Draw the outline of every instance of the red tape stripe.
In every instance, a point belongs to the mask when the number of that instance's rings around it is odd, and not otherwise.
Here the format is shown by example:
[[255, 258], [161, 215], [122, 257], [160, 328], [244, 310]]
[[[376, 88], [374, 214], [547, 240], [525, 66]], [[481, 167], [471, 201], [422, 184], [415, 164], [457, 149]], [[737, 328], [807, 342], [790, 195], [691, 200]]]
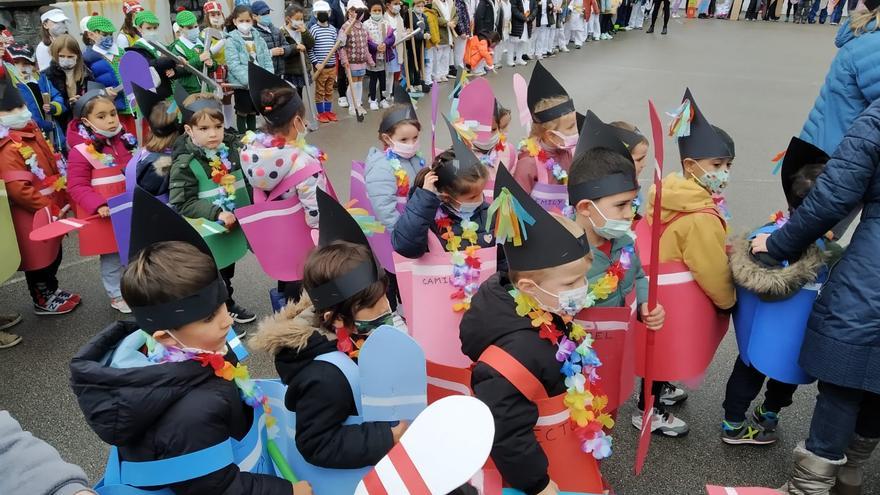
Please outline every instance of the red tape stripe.
[[378, 475], [377, 471], [374, 469], [368, 473], [366, 477], [362, 480], [367, 491], [371, 495], [388, 495]]
[[389, 452], [388, 457], [406, 487], [411, 495], [431, 495], [431, 492], [425, 482], [409, 455], [402, 444], [399, 443]]

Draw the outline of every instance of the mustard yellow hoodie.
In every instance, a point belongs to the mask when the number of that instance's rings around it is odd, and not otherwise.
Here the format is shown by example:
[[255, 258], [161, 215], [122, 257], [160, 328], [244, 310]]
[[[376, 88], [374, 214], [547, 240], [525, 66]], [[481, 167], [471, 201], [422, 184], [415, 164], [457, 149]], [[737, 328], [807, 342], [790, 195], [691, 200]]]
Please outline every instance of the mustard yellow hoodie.
[[[681, 261], [689, 268], [700, 287], [718, 308], [729, 309], [735, 304], [736, 296], [726, 252], [726, 226], [714, 215], [699, 210], [713, 209], [721, 215], [710, 194], [694, 180], [686, 179], [677, 172], [664, 178], [661, 215], [661, 222], [667, 224], [681, 213], [686, 213], [668, 225], [660, 240], [660, 262]], [[652, 221], [654, 190], [652, 185], [648, 198], [646, 220]]]

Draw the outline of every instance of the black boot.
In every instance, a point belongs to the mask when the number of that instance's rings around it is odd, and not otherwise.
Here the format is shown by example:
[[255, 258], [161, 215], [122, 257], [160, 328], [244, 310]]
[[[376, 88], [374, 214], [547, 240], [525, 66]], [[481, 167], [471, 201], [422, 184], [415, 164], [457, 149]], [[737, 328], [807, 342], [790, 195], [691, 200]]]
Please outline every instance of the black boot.
[[647, 29], [646, 34], [650, 34], [654, 33], [654, 25], [652, 22], [652, 24], [648, 30]]
[[664, 26], [661, 32], [661, 35], [666, 35], [667, 33], [667, 28], [668, 27]]

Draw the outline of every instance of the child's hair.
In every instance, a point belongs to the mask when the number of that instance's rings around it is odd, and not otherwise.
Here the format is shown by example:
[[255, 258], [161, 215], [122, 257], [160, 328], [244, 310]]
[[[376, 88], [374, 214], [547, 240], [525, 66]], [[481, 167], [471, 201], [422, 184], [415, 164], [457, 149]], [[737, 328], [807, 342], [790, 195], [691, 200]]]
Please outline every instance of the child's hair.
[[[452, 184], [445, 184], [437, 187], [438, 191], [454, 197], [465, 195], [472, 192], [475, 184], [482, 180], [488, 180], [489, 174], [488, 168], [480, 164], [479, 166], [471, 167], [466, 175], [457, 175]], [[452, 166], [452, 162], [456, 159], [453, 150], [446, 150], [438, 155], [430, 167], [423, 167], [417, 174], [414, 179], [414, 185], [420, 188], [424, 187], [425, 178], [429, 172], [434, 171], [443, 166]]]
[[124, 21], [120, 30], [123, 33], [128, 35], [132, 37], [137, 37], [141, 35], [138, 29], [134, 25], [134, 17], [136, 16], [137, 12], [132, 11], [124, 15]]
[[[294, 89], [288, 86], [263, 90], [260, 94], [260, 100], [259, 104], [263, 107], [281, 108], [297, 95]], [[264, 128], [267, 133], [279, 135], [287, 135], [290, 131], [291, 125], [293, 127], [294, 117], [284, 123], [279, 125], [272, 124], [269, 119], [265, 119], [265, 123]], [[305, 114], [305, 108], [302, 104], [295, 115], [303, 118]]]
[[217, 269], [211, 256], [207, 255], [191, 244], [178, 241], [167, 241], [154, 244], [145, 248], [128, 264], [121, 281], [121, 290], [123, 298], [131, 305], [136, 307], [151, 306], [179, 300], [192, 295], [210, 284], [218, 275]]
[[236, 29], [234, 22], [237, 17], [243, 13], [247, 13], [252, 19], [253, 15], [250, 5], [240, 4], [235, 6], [226, 21], [227, 26], [231, 31]]
[[[41, 21], [40, 26], [40, 34], [41, 40], [47, 47], [52, 43], [51, 36], [47, 28], [46, 28]], [[39, 8], [37, 12], [38, 15], [41, 16], [47, 12], [56, 8], [51, 5], [44, 5]]]
[[85, 71], [82, 51], [79, 44], [75, 38], [68, 34], [63, 34], [56, 38], [49, 47], [52, 59], [57, 62], [61, 50], [66, 49], [72, 52], [77, 56], [77, 60], [73, 70], [74, 80], [78, 81], [82, 80]]
[[[306, 290], [320, 286], [332, 281], [356, 268], [361, 263], [373, 261], [373, 255], [368, 247], [343, 241], [336, 241], [328, 245], [315, 249], [308, 257], [303, 268], [303, 284]], [[382, 278], [345, 300], [325, 310], [331, 314], [325, 321], [322, 314], [317, 315], [317, 325], [331, 332], [336, 332], [333, 326], [334, 320], [341, 319], [346, 328], [354, 328], [354, 314], [361, 309], [371, 307], [386, 294], [387, 284], [387, 276]]]
[[[399, 127], [409, 124], [415, 127], [420, 133], [421, 129], [421, 125], [419, 121], [415, 119], [405, 119], [393, 124], [387, 131], [379, 133], [379, 140], [382, 141], [382, 135], [385, 134], [389, 136], [393, 135]], [[394, 104], [384, 112], [380, 121], [383, 120], [388, 116], [397, 111], [403, 110], [405, 109], [403, 104]]]
[[620, 173], [632, 177], [634, 190], [636, 186], [635, 168], [630, 160], [619, 153], [606, 148], [595, 148], [587, 151], [575, 159], [569, 170], [569, 184], [576, 185], [597, 180], [610, 175]]
[[[530, 137], [539, 138], [547, 131], [558, 129], [560, 119], [558, 118], [551, 121], [543, 123], [536, 122], [532, 122], [530, 133]], [[556, 96], [540, 100], [531, 111], [534, 114], [566, 102], [570, 99], [565, 95], [561, 96]]]
[[489, 45], [496, 45], [501, 41], [501, 37], [498, 32], [494, 31], [489, 32], [480, 32], [475, 35], [482, 40], [486, 40]]
[[500, 129], [500, 123], [503, 118], [507, 116], [511, 115], [511, 110], [504, 107], [496, 100], [494, 106], [494, 112], [493, 117], [495, 126]]
[[[191, 117], [183, 123], [190, 125], [195, 125], [206, 117], [207, 117], [220, 122], [224, 122], [224, 117], [221, 108], [208, 107], [199, 110], [193, 113]], [[219, 101], [212, 93], [196, 93], [188, 96], [183, 103], [184, 107], [189, 106], [198, 101], [203, 100], [214, 100]]]
[[[546, 269], [521, 271], [511, 270], [508, 271], [508, 278], [514, 283], [518, 282], [520, 279], [527, 278], [531, 279], [539, 283], [543, 281]], [[574, 236], [579, 238], [585, 235], [584, 229], [576, 222], [565, 216], [555, 213], [550, 213], [553, 218], [561, 224]], [[592, 253], [586, 256], [592, 258]]]
[[807, 164], [795, 172], [792, 177], [791, 186], [791, 191], [793, 195], [802, 201], [809, 193], [815, 185], [817, 179], [824, 170], [827, 161], [822, 162]]
[[623, 121], [615, 121], [610, 123], [610, 125], [630, 132], [639, 134], [641, 137], [640, 143], [647, 145], [649, 145], [649, 142], [646, 136], [643, 135], [636, 126], [630, 123]]
[[81, 114], [81, 118], [87, 118], [88, 116], [93, 110], [98, 101], [105, 101], [113, 105], [115, 110], [115, 105], [114, 100], [104, 93], [87, 101], [84, 106]]
[[295, 4], [291, 4], [285, 11], [285, 18], [292, 18], [295, 14], [300, 13], [305, 14], [305, 10], [302, 6]]
[[384, 1], [382, 0], [368, 0], [367, 4], [367, 8], [368, 10], [372, 10], [373, 6], [377, 5], [381, 7], [384, 12], [386, 5]]
[[[162, 101], [154, 106], [149, 115], [150, 128], [168, 128], [177, 122], [177, 111], [169, 113], [168, 110], [171, 105], [168, 101]], [[180, 135], [179, 131], [173, 132], [166, 136], [158, 136], [151, 131], [145, 139], [144, 147], [149, 151], [154, 152], [163, 152], [173, 147], [174, 143]]]

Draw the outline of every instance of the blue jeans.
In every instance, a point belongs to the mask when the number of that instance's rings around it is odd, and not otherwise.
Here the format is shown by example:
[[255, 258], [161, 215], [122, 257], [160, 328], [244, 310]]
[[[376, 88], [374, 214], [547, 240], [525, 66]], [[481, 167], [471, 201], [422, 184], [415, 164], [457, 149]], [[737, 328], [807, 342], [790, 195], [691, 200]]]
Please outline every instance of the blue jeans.
[[816, 19], [816, 14], [819, 13], [819, 22], [823, 24], [826, 20], [828, 14], [827, 12], [827, 8], [823, 8], [820, 14], [819, 9], [822, 0], [813, 0], [813, 2], [808, 15], [808, 22], [812, 24]]
[[845, 4], [845, 0], [840, 0], [833, 11], [831, 15], [830, 23], [839, 24], [842, 16], [843, 9]]
[[806, 442], [806, 448], [812, 453], [829, 460], [842, 460], [855, 432], [865, 438], [880, 438], [880, 423], [877, 419], [880, 414], [880, 395], [862, 390], [844, 387], [821, 381], [817, 384], [819, 392], [811, 423], [809, 436]]

